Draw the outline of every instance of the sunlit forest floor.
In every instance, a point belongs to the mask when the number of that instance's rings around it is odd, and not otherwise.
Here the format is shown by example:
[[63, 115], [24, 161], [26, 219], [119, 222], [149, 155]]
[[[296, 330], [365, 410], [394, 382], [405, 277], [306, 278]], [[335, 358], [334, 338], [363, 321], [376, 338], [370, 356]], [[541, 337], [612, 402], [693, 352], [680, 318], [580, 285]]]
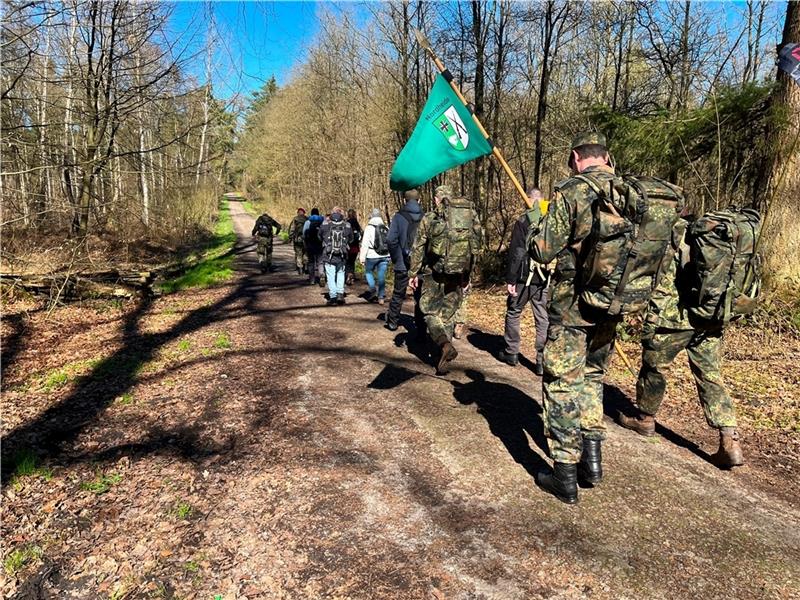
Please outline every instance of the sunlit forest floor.
[[[791, 598], [800, 595], [800, 512], [798, 508], [797, 339], [735, 327], [727, 338], [725, 377], [740, 410], [746, 466], [722, 473], [705, 460], [716, 447], [713, 433], [704, 422], [683, 356], [674, 363], [658, 436], [648, 441], [613, 424], [615, 413], [633, 394], [633, 379], [615, 359], [606, 390], [609, 437], [603, 448], [606, 479], [597, 489], [582, 490], [576, 508], [563, 505], [534, 486], [533, 474], [548, 467], [541, 415], [541, 386], [526, 362], [512, 369], [492, 358], [501, 341], [504, 296], [492, 290], [478, 290], [470, 297], [470, 325], [450, 375], [437, 378], [425, 346], [415, 344], [410, 316], [394, 334], [382, 328], [382, 308], [359, 299], [363, 283], [351, 288], [346, 307], [324, 307], [321, 290], [293, 272], [290, 247], [276, 244], [277, 273], [260, 274], [249, 237], [252, 219], [237, 202], [230, 203], [238, 240], [231, 279], [204, 289], [189, 289], [139, 302], [96, 301], [64, 306], [48, 314], [29, 301], [6, 305], [3, 312], [3, 568], [2, 595], [11, 598], [497, 598]], [[527, 357], [533, 337], [529, 320], [523, 325]], [[622, 345], [635, 362], [636, 343], [629, 341]]]

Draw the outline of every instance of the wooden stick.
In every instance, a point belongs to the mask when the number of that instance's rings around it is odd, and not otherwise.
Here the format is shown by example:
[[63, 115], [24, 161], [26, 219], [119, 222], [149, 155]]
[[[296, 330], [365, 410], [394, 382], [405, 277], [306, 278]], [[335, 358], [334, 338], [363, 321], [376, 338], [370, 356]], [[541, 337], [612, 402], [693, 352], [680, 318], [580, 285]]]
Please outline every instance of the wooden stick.
[[[526, 193], [497, 146], [492, 142], [492, 153], [510, 178], [520, 196], [529, 209], [533, 207], [532, 202], [528, 197]], [[415, 35], [421, 47], [427, 51], [440, 73], [444, 74], [447, 70], [444, 65], [433, 50], [428, 40], [420, 30], [415, 29]], [[469, 109], [467, 101], [454, 81], [450, 77], [449, 84], [464, 105]], [[474, 112], [470, 110], [473, 120], [485, 138], [489, 140], [490, 136]]]
[[627, 356], [622, 349], [618, 341], [615, 339], [614, 346], [616, 351], [634, 378], [638, 380], [638, 373], [634, 369], [630, 361]]

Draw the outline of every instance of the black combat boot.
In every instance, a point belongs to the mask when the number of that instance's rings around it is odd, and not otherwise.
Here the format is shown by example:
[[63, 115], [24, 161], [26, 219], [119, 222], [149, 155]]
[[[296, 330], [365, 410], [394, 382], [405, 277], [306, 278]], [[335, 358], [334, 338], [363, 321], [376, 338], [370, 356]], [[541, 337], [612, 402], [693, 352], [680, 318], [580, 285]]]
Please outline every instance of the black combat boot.
[[501, 350], [497, 355], [498, 360], [510, 366], [516, 366], [519, 362], [518, 358], [518, 354], [509, 353], [505, 350]]
[[583, 448], [580, 460], [578, 464], [577, 473], [580, 483], [589, 487], [593, 487], [599, 484], [602, 480], [603, 474], [602, 469], [601, 440], [594, 440], [583, 438]]
[[543, 356], [542, 352], [538, 352], [537, 355], [536, 361], [534, 365], [534, 371], [535, 375], [539, 376], [543, 376]]
[[568, 504], [576, 504], [578, 500], [577, 473], [577, 464], [569, 463], [554, 462], [552, 473], [541, 473], [537, 475], [536, 482], [541, 488], [557, 497], [561, 501]]

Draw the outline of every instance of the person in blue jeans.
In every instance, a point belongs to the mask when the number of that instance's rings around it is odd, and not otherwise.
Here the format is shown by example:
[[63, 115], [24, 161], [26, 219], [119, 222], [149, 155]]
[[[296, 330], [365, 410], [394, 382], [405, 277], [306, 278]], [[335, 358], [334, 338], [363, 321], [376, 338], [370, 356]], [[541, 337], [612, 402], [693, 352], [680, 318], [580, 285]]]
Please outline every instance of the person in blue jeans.
[[349, 249], [353, 236], [351, 225], [345, 220], [342, 208], [337, 206], [333, 208], [330, 218], [321, 225], [319, 236], [322, 242], [324, 267], [329, 290], [327, 305], [341, 305], [345, 304], [344, 290], [346, 262]]
[[368, 224], [364, 231], [361, 248], [359, 255], [359, 261], [365, 265], [365, 275], [369, 289], [368, 296], [368, 301], [384, 304], [385, 294], [385, 276], [389, 265], [388, 230], [381, 216], [379, 209], [373, 208]]

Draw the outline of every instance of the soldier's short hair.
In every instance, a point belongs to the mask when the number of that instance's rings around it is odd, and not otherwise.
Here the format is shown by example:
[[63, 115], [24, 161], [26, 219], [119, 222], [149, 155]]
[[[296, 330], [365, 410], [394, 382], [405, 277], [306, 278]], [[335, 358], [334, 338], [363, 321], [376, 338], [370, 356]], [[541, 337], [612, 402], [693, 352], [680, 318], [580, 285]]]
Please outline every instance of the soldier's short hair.
[[419, 191], [416, 189], [412, 189], [404, 192], [404, 199], [405, 201], [414, 200], [419, 200], [420, 196]]
[[579, 146], [573, 149], [581, 159], [592, 158], [592, 157], [601, 158], [605, 156], [608, 152], [606, 146], [598, 144], [587, 144], [585, 145]]

